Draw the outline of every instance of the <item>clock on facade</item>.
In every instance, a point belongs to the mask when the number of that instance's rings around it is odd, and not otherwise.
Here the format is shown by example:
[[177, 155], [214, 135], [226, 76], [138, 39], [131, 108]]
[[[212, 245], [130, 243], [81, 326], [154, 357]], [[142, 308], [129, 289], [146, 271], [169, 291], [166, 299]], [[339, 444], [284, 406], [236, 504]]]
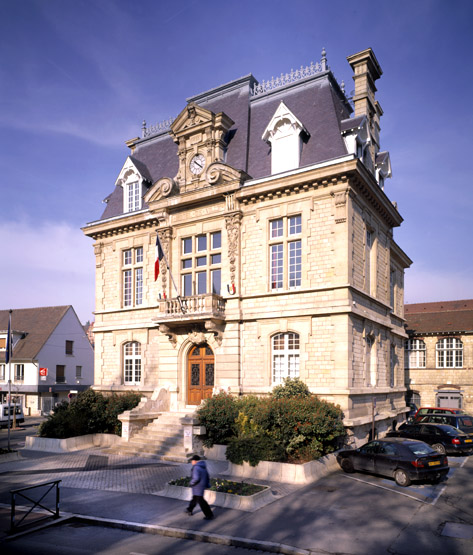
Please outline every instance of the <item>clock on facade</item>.
[[199, 175], [203, 170], [205, 166], [205, 157], [201, 154], [197, 154], [191, 159], [189, 168], [191, 172], [195, 175]]

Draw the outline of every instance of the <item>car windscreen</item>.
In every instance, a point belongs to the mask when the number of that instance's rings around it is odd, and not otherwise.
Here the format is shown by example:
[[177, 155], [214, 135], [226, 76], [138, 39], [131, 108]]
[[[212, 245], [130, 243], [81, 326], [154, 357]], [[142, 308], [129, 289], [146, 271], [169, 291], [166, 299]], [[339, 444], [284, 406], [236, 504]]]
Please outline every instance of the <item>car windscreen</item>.
[[414, 442], [416, 443], [411, 443], [407, 444], [408, 449], [415, 455], [418, 456], [427, 455], [437, 453], [433, 449], [426, 444], [422, 442]]
[[445, 433], [450, 436], [457, 436], [466, 435], [465, 433], [451, 425], [438, 425], [437, 427], [443, 431]]

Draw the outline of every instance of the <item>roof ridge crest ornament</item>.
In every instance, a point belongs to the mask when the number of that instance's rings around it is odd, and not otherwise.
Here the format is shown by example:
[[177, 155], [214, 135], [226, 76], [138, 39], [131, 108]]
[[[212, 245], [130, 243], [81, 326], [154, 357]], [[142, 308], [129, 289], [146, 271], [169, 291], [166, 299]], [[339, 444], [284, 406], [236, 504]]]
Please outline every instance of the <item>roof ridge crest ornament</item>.
[[330, 68], [327, 63], [326, 51], [324, 47], [321, 53], [322, 57], [320, 62], [312, 62], [306, 67], [301, 66], [301, 67], [294, 71], [292, 68], [290, 73], [282, 74], [277, 78], [272, 77], [271, 80], [263, 81], [260, 83], [255, 83], [250, 96], [257, 96], [265, 94], [273, 90], [326, 71]]

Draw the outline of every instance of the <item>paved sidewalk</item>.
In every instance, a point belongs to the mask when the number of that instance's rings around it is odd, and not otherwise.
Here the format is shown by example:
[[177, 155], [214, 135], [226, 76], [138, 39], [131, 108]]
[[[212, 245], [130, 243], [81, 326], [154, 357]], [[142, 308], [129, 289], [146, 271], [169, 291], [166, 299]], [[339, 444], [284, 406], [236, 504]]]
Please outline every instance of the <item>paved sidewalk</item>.
[[[391, 481], [377, 478], [349, 480], [339, 471], [305, 487], [270, 483], [275, 501], [253, 513], [218, 507], [214, 510], [216, 517], [212, 522], [204, 521], [200, 512], [190, 517], [184, 514], [185, 502], [163, 497], [158, 494], [168, 480], [189, 474], [190, 465], [186, 465], [118, 455], [107, 455], [105, 451], [91, 450], [64, 454], [51, 454], [23, 451], [23, 461], [0, 464], [0, 524], [4, 540], [9, 523], [9, 490], [61, 478], [61, 514], [82, 515], [82, 526], [100, 525], [103, 534], [118, 534], [110, 526], [133, 532], [142, 531], [163, 536], [249, 547], [269, 552], [298, 554], [333, 553], [368, 554], [395, 553], [418, 555], [419, 553], [469, 555], [473, 552], [473, 540], [470, 536], [473, 525], [473, 457], [455, 469], [446, 486], [439, 485], [439, 496], [435, 503], [426, 503], [412, 496], [403, 495], [410, 488], [399, 488]], [[213, 477], [226, 470], [226, 462], [207, 461]], [[66, 524], [42, 532], [58, 537]], [[95, 553], [94, 548], [81, 547], [81, 553]], [[202, 554], [207, 551], [202, 543]], [[14, 546], [16, 540], [6, 545]]]

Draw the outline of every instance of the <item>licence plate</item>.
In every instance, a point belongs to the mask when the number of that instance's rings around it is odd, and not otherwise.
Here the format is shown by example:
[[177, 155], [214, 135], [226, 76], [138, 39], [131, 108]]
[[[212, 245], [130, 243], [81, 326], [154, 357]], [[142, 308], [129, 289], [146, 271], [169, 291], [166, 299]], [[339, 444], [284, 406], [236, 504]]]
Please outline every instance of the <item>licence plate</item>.
[[473, 441], [471, 439], [467, 439], [466, 441], [465, 439], [465, 443], [470, 443]]
[[429, 466], [433, 466], [440, 465], [440, 461], [432, 461], [428, 463]]

